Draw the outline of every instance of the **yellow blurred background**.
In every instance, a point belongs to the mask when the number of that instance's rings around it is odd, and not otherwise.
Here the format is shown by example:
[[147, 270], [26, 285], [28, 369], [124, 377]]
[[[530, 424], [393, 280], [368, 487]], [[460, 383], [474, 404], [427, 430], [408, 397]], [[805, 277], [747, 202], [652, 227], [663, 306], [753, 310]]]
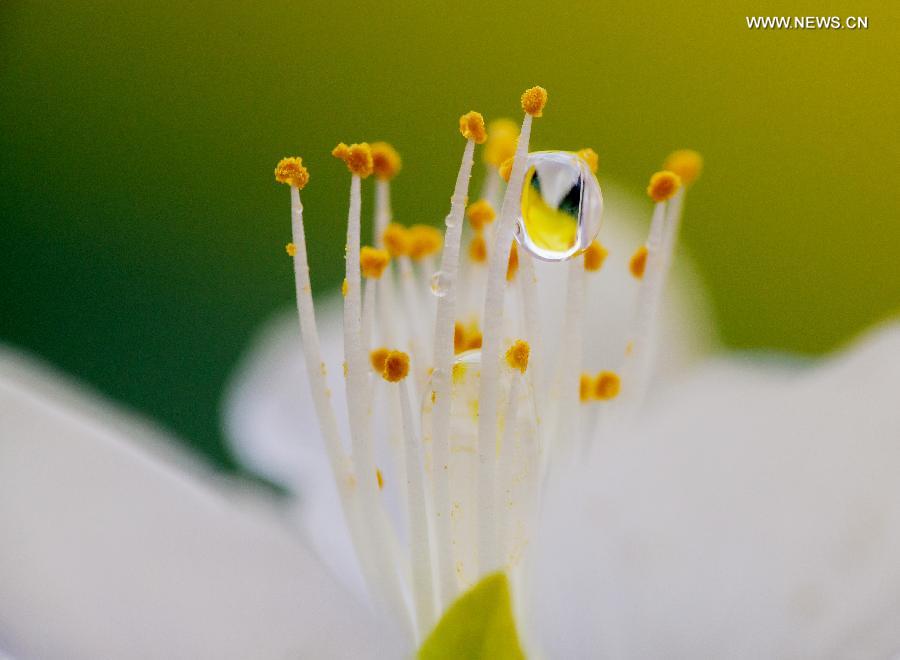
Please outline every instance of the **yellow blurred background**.
[[[405, 165], [393, 192], [398, 221], [438, 223], [446, 213], [461, 144], [455, 124], [460, 113], [477, 108], [488, 118], [518, 114], [519, 92], [536, 83], [550, 90], [550, 103], [534, 134], [533, 148], [576, 149], [588, 145], [600, 152], [601, 175], [641, 193], [648, 177], [671, 149], [688, 146], [704, 153], [707, 169], [690, 196], [683, 237], [709, 289], [721, 336], [727, 346], [820, 353], [897, 310], [900, 299], [900, 217], [897, 191], [900, 4], [892, 2], [748, 3], [642, 2], [392, 3], [16, 2], [0, 5], [0, 207], [4, 221], [0, 239], [0, 341], [36, 353], [108, 395], [157, 419], [222, 468], [233, 465], [221, 441], [218, 410], [222, 386], [256, 327], [292, 299], [292, 276], [282, 245], [289, 239], [288, 194], [272, 180], [273, 165], [282, 155], [302, 154], [312, 173], [305, 200], [315, 289], [337, 286], [340, 277], [348, 176], [328, 154], [337, 141], [388, 140], [401, 151]], [[869, 16], [868, 30], [748, 30], [747, 15]]]

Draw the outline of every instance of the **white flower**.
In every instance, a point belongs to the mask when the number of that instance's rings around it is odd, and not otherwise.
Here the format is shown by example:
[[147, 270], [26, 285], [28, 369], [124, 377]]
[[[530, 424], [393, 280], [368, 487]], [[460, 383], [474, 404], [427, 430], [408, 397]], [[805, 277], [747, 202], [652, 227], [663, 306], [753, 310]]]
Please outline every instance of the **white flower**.
[[[466, 146], [447, 221], [441, 268], [425, 292], [439, 242], [432, 231], [391, 229], [387, 179], [399, 169], [399, 157], [385, 144], [374, 162], [368, 145], [339, 145], [335, 152], [353, 172], [348, 229], [346, 294], [341, 323], [330, 313], [314, 323], [299, 191], [310, 180], [300, 158], [279, 162], [275, 178], [291, 186], [294, 256], [302, 342], [279, 322], [254, 351], [229, 396], [227, 423], [240, 456], [260, 472], [295, 489], [300, 512], [289, 519], [260, 494], [218, 479], [182, 457], [156, 432], [10, 354], [0, 361], [0, 647], [23, 657], [335, 657], [401, 657], [414, 651], [457, 595], [495, 569], [510, 575], [518, 630], [530, 655], [561, 658], [886, 657], [900, 648], [900, 414], [895, 405], [900, 375], [900, 328], [889, 325], [823, 366], [789, 367], [759, 360], [718, 359], [690, 371], [699, 320], [696, 292], [680, 277], [659, 314], [683, 198], [677, 175], [655, 174], [647, 191], [656, 203], [647, 245], [626, 261], [636, 243], [618, 223], [627, 206], [615, 200], [601, 237], [612, 255], [600, 274], [588, 258], [568, 259], [593, 241], [603, 202], [590, 169], [597, 154], [527, 153], [532, 116], [540, 116], [547, 93], [536, 87], [523, 95], [525, 117], [499, 218], [491, 227], [474, 216], [470, 258], [459, 271], [463, 215], [475, 144], [486, 138], [480, 114], [469, 113], [459, 120]], [[397, 280], [384, 252], [360, 247], [360, 181], [374, 168], [379, 175], [375, 225], [397, 264]], [[519, 210], [519, 275], [506, 263]], [[491, 169], [485, 197], [498, 204], [501, 180]], [[344, 360], [346, 373], [330, 381], [326, 367]], [[299, 518], [305, 542], [289, 531]], [[534, 263], [530, 253], [561, 262]], [[661, 361], [651, 381], [656, 344]]]

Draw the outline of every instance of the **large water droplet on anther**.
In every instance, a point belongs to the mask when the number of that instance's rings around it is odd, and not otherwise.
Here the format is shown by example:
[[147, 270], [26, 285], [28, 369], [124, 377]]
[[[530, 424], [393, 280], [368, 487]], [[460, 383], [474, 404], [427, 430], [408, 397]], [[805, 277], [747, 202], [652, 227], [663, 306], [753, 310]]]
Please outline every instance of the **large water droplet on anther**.
[[449, 286], [447, 275], [442, 271], [439, 270], [432, 275], [430, 282], [430, 287], [433, 294], [438, 297], [446, 296]]
[[575, 153], [562, 151], [543, 151], [529, 154], [523, 187], [515, 237], [522, 247], [538, 258], [549, 261], [560, 261], [568, 259], [584, 251], [596, 237], [599, 231], [603, 207], [602, 193], [598, 182], [587, 163]]

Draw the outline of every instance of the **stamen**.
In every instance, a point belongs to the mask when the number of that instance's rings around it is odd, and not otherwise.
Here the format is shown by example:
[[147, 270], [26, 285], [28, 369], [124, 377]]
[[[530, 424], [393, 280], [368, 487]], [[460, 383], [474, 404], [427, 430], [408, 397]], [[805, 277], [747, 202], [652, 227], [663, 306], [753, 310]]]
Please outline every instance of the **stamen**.
[[468, 140], [472, 140], [477, 144], [483, 144], [487, 139], [487, 133], [482, 114], [475, 111], [470, 111], [460, 117], [459, 125], [461, 134]]
[[361, 180], [373, 172], [371, 150], [366, 142], [348, 147], [342, 143], [334, 149], [352, 173], [346, 244], [346, 271], [347, 293], [344, 299], [344, 351], [347, 364], [346, 387], [351, 436], [352, 458], [356, 474], [360, 476], [361, 497], [360, 502], [363, 518], [373, 527], [373, 538], [368, 544], [378, 556], [380, 579], [374, 583], [381, 584], [389, 603], [399, 612], [406, 611], [402, 591], [399, 560], [395, 550], [396, 538], [388, 523], [378, 492], [375, 476], [374, 448], [372, 444], [369, 420], [370, 392], [362, 330], [360, 244], [361, 204]]
[[302, 159], [298, 157], [287, 157], [280, 160], [275, 169], [275, 178], [277, 182], [288, 184], [297, 189], [298, 191], [304, 189], [308, 182], [309, 176], [307, 168], [302, 165]]
[[489, 224], [493, 222], [496, 216], [493, 206], [485, 199], [481, 199], [468, 206], [466, 213], [472, 227], [476, 231], [480, 231]]
[[480, 127], [471, 125], [472, 118], [470, 113], [460, 118], [460, 131], [467, 140], [451, 200], [451, 208], [445, 220], [446, 232], [438, 277], [441, 281], [442, 293], [437, 302], [433, 351], [432, 396], [433, 406], [433, 488], [437, 559], [441, 603], [446, 607], [454, 600], [458, 591], [458, 585], [452, 553], [451, 508], [449, 482], [449, 465], [450, 373], [454, 352], [453, 332], [457, 293], [456, 286], [463, 215], [467, 201], [468, 188], [473, 162], [476, 139], [484, 134], [482, 118]]
[[383, 373], [384, 371], [387, 358], [391, 350], [385, 347], [381, 347], [373, 350], [370, 353], [370, 362], [374, 371], [379, 375]]
[[419, 261], [438, 252], [441, 248], [443, 237], [441, 233], [437, 228], [427, 225], [416, 224], [409, 228], [409, 234], [410, 239], [409, 248], [409, 254], [412, 259]]
[[382, 377], [389, 382], [398, 383], [397, 394], [400, 400], [401, 416], [404, 439], [407, 482], [406, 504], [409, 523], [409, 545], [412, 568], [412, 587], [417, 633], [416, 640], [420, 644], [436, 621], [435, 597], [432, 580], [431, 546], [428, 527], [422, 458], [419, 439], [414, 424], [409, 399], [409, 393], [405, 378], [409, 370], [409, 357], [404, 353], [391, 350], [386, 359]]
[[288, 255], [288, 256], [293, 257], [296, 255], [296, 247], [294, 243], [290, 242], [285, 245], [285, 250]]
[[609, 371], [602, 371], [597, 376], [594, 382], [593, 396], [598, 400], [606, 401], [615, 398], [619, 393], [621, 386], [621, 382], [620, 378], [615, 372]]
[[389, 144], [385, 142], [376, 142], [371, 145], [374, 173], [376, 177], [376, 205], [374, 231], [375, 243], [377, 247], [381, 247], [382, 234], [391, 219], [390, 182], [397, 174], [401, 168], [401, 159], [397, 151]]
[[514, 162], [514, 158], [510, 157], [501, 163], [498, 169], [500, 176], [508, 183], [510, 179]]
[[519, 268], [519, 261], [518, 250], [516, 242], [512, 242], [509, 250], [506, 279], [510, 283], [515, 277]]
[[583, 159], [588, 165], [592, 173], [596, 174], [599, 167], [599, 156], [592, 148], [584, 148], [577, 151], [577, 155]]
[[599, 271], [608, 255], [608, 250], [601, 244], [595, 240], [588, 247], [584, 253], [584, 267], [587, 272], [595, 272]]
[[505, 357], [507, 363], [511, 368], [520, 371], [523, 375], [527, 370], [530, 352], [530, 347], [527, 341], [521, 340], [516, 340], [507, 351]]
[[635, 252], [629, 260], [629, 270], [633, 277], [637, 279], [642, 279], [645, 272], [648, 254], [648, 249], [646, 245], [641, 245]]
[[369, 246], [363, 246], [361, 250], [360, 259], [361, 268], [363, 276], [370, 279], [379, 279], [390, 261], [390, 256], [388, 250], [374, 248]]
[[480, 264], [484, 264], [487, 260], [487, 246], [484, 237], [481, 233], [477, 233], [472, 238], [469, 247], [469, 257], [472, 262]]
[[653, 174], [648, 185], [647, 190], [648, 195], [656, 202], [662, 202], [671, 198], [677, 191], [681, 185], [681, 180], [679, 176], [672, 172], [664, 170]]
[[[373, 598], [384, 598], [394, 607], [403, 607], [403, 601], [398, 582], [391, 579], [391, 559], [378, 552], [375, 544], [368, 543], [367, 529], [369, 525], [350, 458], [344, 451], [329, 394], [327, 378], [315, 318], [309, 275], [303, 218], [303, 208], [298, 187], [291, 182], [305, 182], [303, 177], [298, 178], [299, 170], [288, 176], [283, 169], [281, 178], [291, 186], [292, 228], [293, 243], [297, 248], [294, 256], [295, 290], [304, 359], [314, 406], [346, 521], [367, 583], [373, 591]], [[288, 159], [299, 165], [299, 159]]]
[[528, 115], [535, 117], [541, 117], [543, 109], [547, 103], [548, 95], [546, 90], [538, 85], [527, 90], [522, 94], [521, 103], [524, 110]]
[[391, 257], [395, 258], [408, 255], [410, 250], [410, 238], [409, 231], [403, 226], [397, 223], [390, 223], [384, 230], [382, 234], [382, 241], [385, 248], [389, 253]]
[[579, 383], [579, 398], [582, 403], [590, 401], [593, 395], [594, 381], [592, 377], [587, 373], [583, 372], [580, 376]]
[[[482, 353], [482, 375], [479, 394], [479, 418], [478, 441], [479, 470], [477, 484], [478, 492], [485, 494], [493, 492], [493, 476], [488, 455], [496, 452], [499, 375], [505, 289], [505, 272], [508, 268], [508, 260], [503, 259], [513, 238], [513, 229], [521, 196], [533, 117], [541, 114], [547, 98], [546, 91], [541, 88], [532, 88], [523, 94], [522, 103], [525, 114], [511, 171], [510, 181], [505, 193], [497, 226], [495, 241], [490, 259], [483, 315], [484, 338]], [[499, 567], [501, 561], [494, 543], [483, 549], [482, 544], [491, 540], [495, 523], [494, 498], [483, 497], [477, 524], [479, 551], [479, 569], [483, 573]]]
[[670, 171], [678, 175], [685, 186], [692, 184], [701, 175], [703, 164], [703, 157], [697, 152], [690, 149], [681, 149], [670, 154], [666, 159], [663, 166], [664, 170]]
[[656, 201], [648, 237], [641, 256], [641, 249], [635, 254], [630, 265], [633, 274], [638, 277], [644, 276], [639, 293], [633, 324], [632, 349], [626, 363], [624, 380], [627, 390], [625, 402], [620, 405], [622, 414], [627, 420], [640, 405], [648, 387], [653, 355], [651, 347], [655, 335], [659, 304], [664, 286], [669, 256], [664, 252], [674, 247], [673, 239], [665, 237], [672, 232], [672, 223], [667, 212], [668, 201], [680, 191], [681, 181], [677, 174], [662, 170], [651, 177], [647, 190], [649, 196]]

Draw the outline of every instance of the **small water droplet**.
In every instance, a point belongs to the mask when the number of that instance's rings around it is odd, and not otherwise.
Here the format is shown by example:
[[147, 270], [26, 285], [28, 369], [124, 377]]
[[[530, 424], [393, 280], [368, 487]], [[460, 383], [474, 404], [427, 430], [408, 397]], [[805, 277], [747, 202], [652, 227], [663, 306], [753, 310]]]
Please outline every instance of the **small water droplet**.
[[446, 295], [449, 287], [449, 283], [446, 274], [442, 271], [438, 271], [433, 274], [430, 283], [430, 287], [433, 294], [438, 297], [442, 297]]
[[596, 237], [600, 228], [603, 205], [602, 193], [598, 182], [587, 163], [575, 153], [562, 151], [543, 151], [529, 154], [523, 183], [519, 217], [517, 221], [515, 236], [521, 246], [536, 257], [549, 261], [567, 260], [584, 251]]
[[449, 213], [445, 219], [445, 225], [449, 228], [457, 226], [459, 223], [459, 218], [454, 215], [453, 213]]

